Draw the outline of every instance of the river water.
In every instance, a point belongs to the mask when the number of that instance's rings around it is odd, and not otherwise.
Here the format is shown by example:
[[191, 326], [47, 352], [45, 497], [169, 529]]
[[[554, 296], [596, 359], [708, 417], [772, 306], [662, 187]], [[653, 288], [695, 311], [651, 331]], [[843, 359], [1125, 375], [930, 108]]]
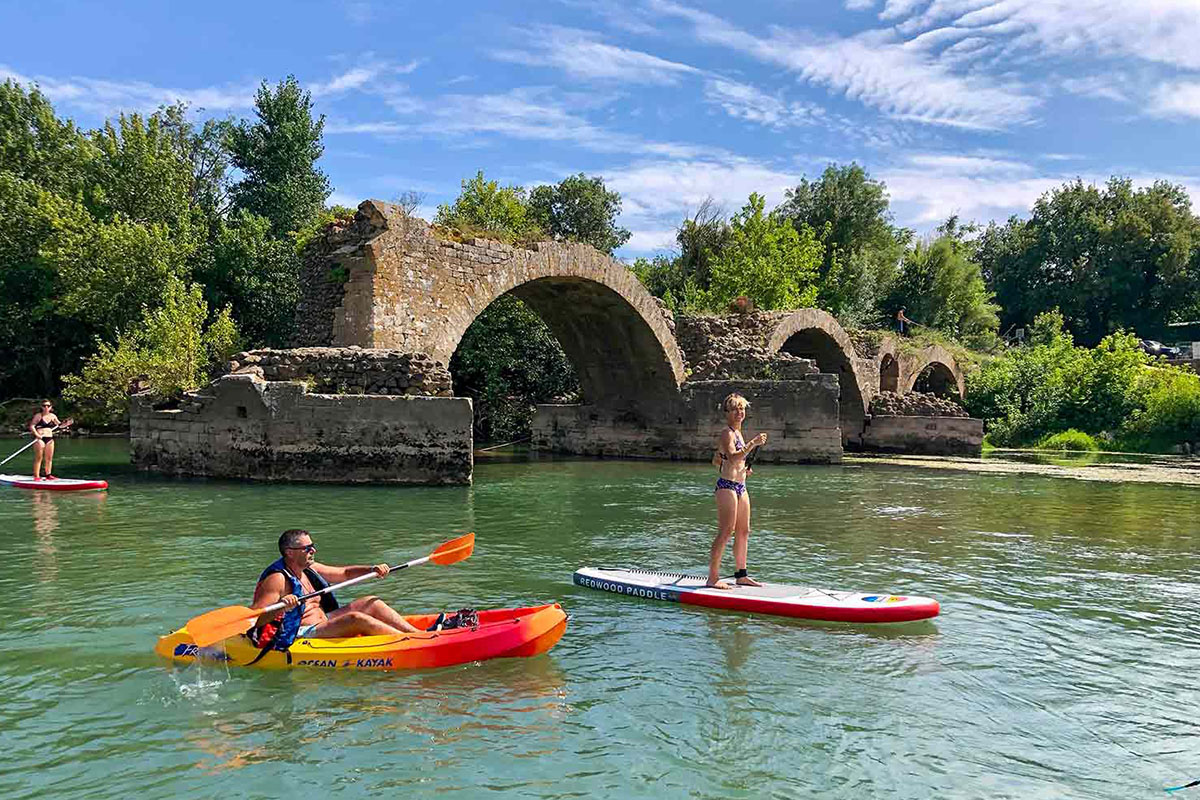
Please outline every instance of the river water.
[[[106, 477], [110, 492], [68, 495], [0, 488], [0, 797], [13, 798], [392, 796], [654, 798], [1123, 798], [1163, 796], [1163, 788], [1200, 778], [1195, 621], [1200, 490], [879, 467], [762, 466], [753, 478], [752, 572], [767, 580], [932, 595], [944, 604], [936, 622], [889, 630], [817, 625], [623, 598], [572, 586], [572, 569], [585, 565], [639, 565], [703, 571], [713, 527], [712, 469], [701, 465], [591, 461], [481, 462], [470, 488], [319, 487], [163, 480], [138, 475], [127, 466], [125, 441], [64, 441], [55, 468], [60, 477]], [[329, 564], [407, 560], [462, 532], [477, 531], [476, 554], [454, 567], [427, 565], [351, 591], [378, 593], [401, 610], [525, 605], [559, 600], [572, 616], [565, 638], [547, 655], [420, 672], [323, 674], [166, 665], [151, 652], [156, 637], [211, 607], [245, 603], [281, 529], [307, 527]]]

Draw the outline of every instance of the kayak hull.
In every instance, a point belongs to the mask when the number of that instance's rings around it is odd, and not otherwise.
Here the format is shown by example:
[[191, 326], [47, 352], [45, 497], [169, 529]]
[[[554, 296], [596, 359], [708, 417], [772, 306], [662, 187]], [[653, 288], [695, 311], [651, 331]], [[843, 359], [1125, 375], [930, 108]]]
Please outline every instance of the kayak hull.
[[940, 614], [940, 604], [931, 598], [883, 593], [859, 593], [766, 583], [760, 587], [737, 587], [727, 590], [707, 588], [705, 577], [632, 568], [626, 569], [583, 567], [573, 574], [575, 585], [631, 596], [705, 607], [822, 621], [867, 624], [901, 623], [929, 619]]
[[91, 491], [106, 490], [108, 486], [107, 482], [103, 480], [55, 479], [35, 481], [32, 475], [0, 475], [0, 484], [12, 486], [16, 488], [51, 491]]
[[[298, 638], [288, 651], [270, 651], [259, 660], [260, 650], [243, 634], [208, 647], [198, 648], [185, 627], [159, 639], [154, 651], [160, 655], [178, 663], [214, 662], [270, 669], [299, 669], [355, 671], [381, 671], [443, 667], [495, 658], [536, 656], [547, 651], [557, 643], [565, 631], [568, 617], [558, 603], [526, 608], [482, 610], [478, 612], [480, 626], [391, 636], [364, 636], [336, 639]], [[405, 617], [411, 624], [422, 630], [436, 622], [436, 613]]]

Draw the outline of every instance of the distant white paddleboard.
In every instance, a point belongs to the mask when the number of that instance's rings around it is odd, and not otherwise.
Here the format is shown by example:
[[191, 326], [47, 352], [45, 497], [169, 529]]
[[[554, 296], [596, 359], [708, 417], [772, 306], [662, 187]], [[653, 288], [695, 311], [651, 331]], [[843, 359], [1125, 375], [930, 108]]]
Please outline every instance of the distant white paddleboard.
[[706, 607], [817, 620], [856, 623], [896, 623], [928, 619], [939, 615], [940, 604], [932, 598], [881, 593], [862, 593], [765, 583], [759, 587], [738, 586], [727, 590], [708, 588], [704, 577], [675, 573], [636, 569], [583, 567], [574, 572], [574, 583], [584, 587], [626, 595]]
[[73, 491], [106, 490], [108, 486], [107, 482], [102, 480], [65, 479], [57, 478], [50, 480], [36, 480], [30, 475], [0, 475], [0, 483], [24, 489], [56, 491]]

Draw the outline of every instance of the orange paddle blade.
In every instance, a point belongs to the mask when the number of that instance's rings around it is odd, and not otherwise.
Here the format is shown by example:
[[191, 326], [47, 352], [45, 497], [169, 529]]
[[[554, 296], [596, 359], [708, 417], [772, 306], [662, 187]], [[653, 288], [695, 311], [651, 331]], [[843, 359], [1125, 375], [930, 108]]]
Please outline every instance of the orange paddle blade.
[[475, 540], [475, 533], [470, 533], [444, 543], [431, 553], [430, 560], [439, 565], [449, 565], [466, 559], [472, 554]]
[[240, 606], [230, 606], [208, 612], [189, 620], [186, 626], [196, 645], [200, 647], [205, 647], [246, 632], [263, 611]]

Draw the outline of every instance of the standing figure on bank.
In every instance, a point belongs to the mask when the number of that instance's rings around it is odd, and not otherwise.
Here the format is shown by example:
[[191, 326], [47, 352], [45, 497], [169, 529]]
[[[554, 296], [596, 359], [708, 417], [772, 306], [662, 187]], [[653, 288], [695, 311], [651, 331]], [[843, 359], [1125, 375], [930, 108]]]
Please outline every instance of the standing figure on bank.
[[742, 427], [749, 403], [741, 394], [734, 393], [726, 397], [722, 404], [727, 426], [717, 437], [717, 452], [712, 462], [721, 469], [715, 491], [718, 521], [718, 530], [711, 548], [707, 586], [720, 589], [732, 588], [719, 578], [720, 564], [730, 535], [734, 536], [735, 578], [737, 585], [752, 586], [762, 585], [747, 574], [748, 543], [750, 520], [750, 498], [745, 483], [747, 476], [752, 473], [747, 464], [747, 456], [756, 448], [766, 443], [767, 435], [762, 432], [748, 443], [743, 440]]
[[[44, 400], [38, 412], [34, 414], [28, 425], [28, 429], [34, 438], [33, 450], [34, 456], [33, 474], [34, 480], [56, 480], [52, 473], [55, 446], [54, 439], [54, 430], [69, 426], [73, 420], [69, 419], [63, 422], [55, 415], [51, 400]], [[44, 478], [42, 473], [44, 465]]]

